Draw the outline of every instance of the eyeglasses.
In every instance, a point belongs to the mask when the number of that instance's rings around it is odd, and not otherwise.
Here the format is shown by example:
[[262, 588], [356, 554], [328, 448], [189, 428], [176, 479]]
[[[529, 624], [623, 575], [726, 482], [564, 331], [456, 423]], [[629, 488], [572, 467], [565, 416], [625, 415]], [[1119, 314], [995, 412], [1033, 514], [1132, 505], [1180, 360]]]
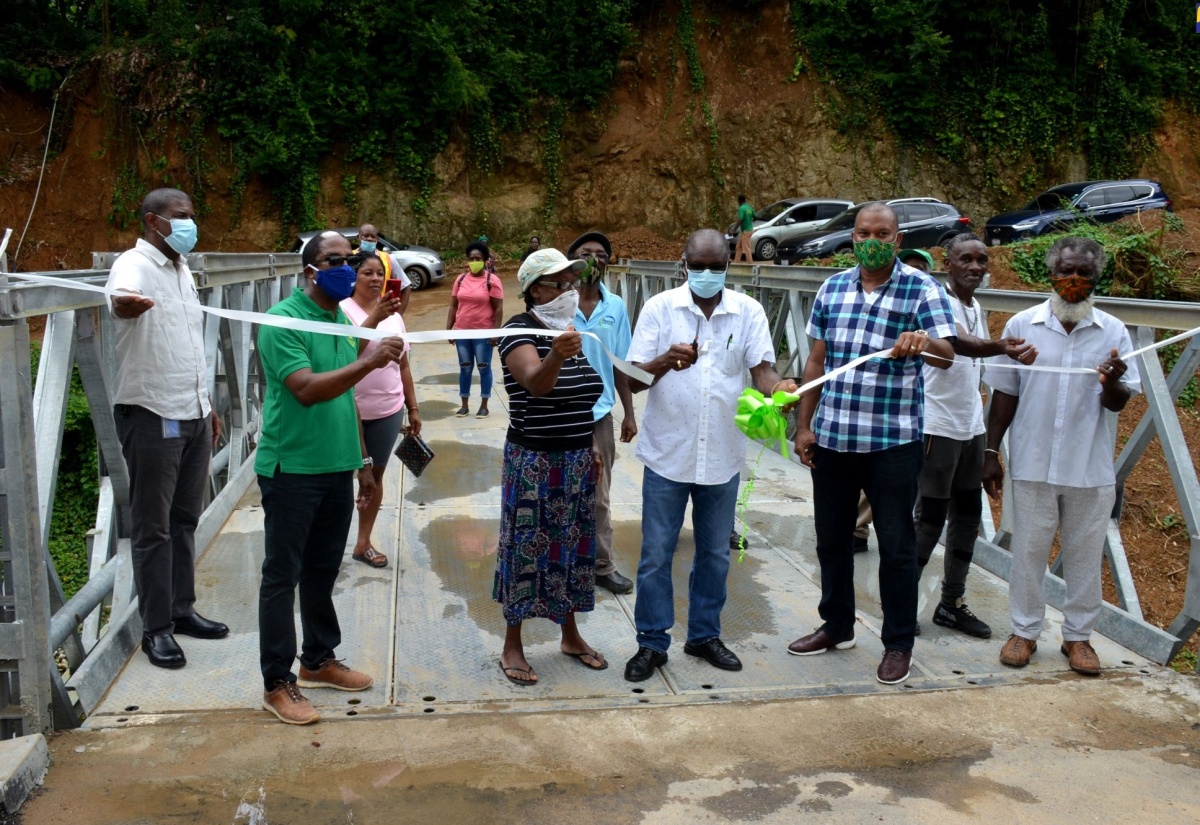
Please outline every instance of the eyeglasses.
[[339, 267], [343, 265], [348, 265], [354, 268], [358, 268], [364, 260], [364, 256], [360, 255], [340, 256], [342, 255], [331, 255], [319, 261], [327, 264], [331, 267]]
[[560, 281], [552, 281], [538, 280], [537, 285], [548, 287], [560, 292], [567, 291], [577, 290], [578, 286], [578, 280]]

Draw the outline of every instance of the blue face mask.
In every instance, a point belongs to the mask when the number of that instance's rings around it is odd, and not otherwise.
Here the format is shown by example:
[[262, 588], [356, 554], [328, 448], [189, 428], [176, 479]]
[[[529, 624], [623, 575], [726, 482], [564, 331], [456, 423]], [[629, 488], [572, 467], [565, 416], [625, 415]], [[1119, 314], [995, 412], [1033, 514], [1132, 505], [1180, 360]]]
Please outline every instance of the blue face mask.
[[324, 291], [328, 297], [335, 301], [339, 302], [353, 295], [357, 278], [357, 272], [349, 264], [322, 270], [317, 270], [315, 281], [316, 285]]
[[[189, 218], [183, 219], [170, 219], [171, 231], [170, 235], [161, 235], [166, 243], [178, 254], [185, 255], [192, 251], [196, 245], [198, 233], [195, 221]], [[167, 220], [161, 216], [155, 215], [161, 219]]]
[[361, 252], [366, 253], [375, 252], [377, 249], [377, 241], [361, 240], [359, 248]]
[[688, 284], [691, 291], [700, 298], [711, 298], [721, 291], [725, 285], [726, 275], [726, 270], [715, 271], [711, 269], [695, 270], [688, 268], [687, 272]]

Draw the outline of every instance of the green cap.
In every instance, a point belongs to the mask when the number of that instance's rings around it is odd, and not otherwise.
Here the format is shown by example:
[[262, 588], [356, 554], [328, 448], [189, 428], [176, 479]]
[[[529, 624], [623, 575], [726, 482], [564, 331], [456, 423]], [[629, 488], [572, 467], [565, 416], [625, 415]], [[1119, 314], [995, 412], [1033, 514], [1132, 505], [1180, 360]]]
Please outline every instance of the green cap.
[[928, 265], [931, 272], [936, 268], [933, 258], [927, 250], [919, 249], [908, 249], [898, 252], [897, 259], [903, 264], [906, 259], [915, 256], [921, 257]]

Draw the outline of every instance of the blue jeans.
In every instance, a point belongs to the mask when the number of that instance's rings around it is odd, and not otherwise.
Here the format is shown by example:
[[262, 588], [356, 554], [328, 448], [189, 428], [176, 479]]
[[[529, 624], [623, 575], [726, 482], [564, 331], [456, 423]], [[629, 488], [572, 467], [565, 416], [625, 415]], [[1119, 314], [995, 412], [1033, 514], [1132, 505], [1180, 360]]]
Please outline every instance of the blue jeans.
[[486, 399], [490, 398], [493, 380], [491, 364], [493, 348], [488, 339], [478, 339], [476, 340], [456, 340], [456, 346], [460, 365], [459, 384], [460, 398], [469, 398], [474, 368], [477, 364], [480, 377], [481, 398]]
[[916, 622], [919, 573], [913, 515], [923, 458], [921, 440], [870, 453], [838, 452], [814, 445], [812, 478], [818, 560], [820, 564], [822, 593], [819, 609], [824, 628], [838, 641], [855, 636], [854, 535], [860, 489], [870, 502], [879, 546], [879, 590], [884, 618], [881, 637], [885, 649], [912, 651]]
[[674, 600], [672, 576], [672, 562], [689, 497], [693, 504], [693, 528], [696, 546], [689, 582], [688, 622], [687, 642], [697, 644], [720, 637], [720, 615], [726, 600], [726, 580], [730, 562], [729, 537], [734, 525], [739, 476], [735, 474], [726, 484], [710, 485], [675, 482], [662, 477], [647, 467], [644, 472], [642, 491], [643, 510], [642, 523], [643, 539], [637, 577], [635, 620], [638, 644], [664, 654], [670, 645], [669, 631], [674, 623]]

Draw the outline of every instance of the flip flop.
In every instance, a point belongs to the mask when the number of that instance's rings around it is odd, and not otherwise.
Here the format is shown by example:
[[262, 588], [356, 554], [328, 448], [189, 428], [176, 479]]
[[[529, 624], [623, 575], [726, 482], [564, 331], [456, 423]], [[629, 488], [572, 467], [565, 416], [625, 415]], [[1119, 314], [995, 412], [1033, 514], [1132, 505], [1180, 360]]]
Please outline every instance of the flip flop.
[[[502, 661], [498, 661], [498, 665], [506, 679], [518, 686], [525, 687], [532, 685], [537, 684], [536, 673], [530, 668], [522, 668], [513, 666], [507, 667], [503, 665]], [[507, 671], [513, 671], [526, 674], [534, 677], [534, 679], [528, 680], [522, 680], [510, 675]]]
[[[583, 666], [591, 670], [601, 671], [607, 669], [609, 665], [608, 661], [599, 652], [589, 653], [570, 653], [563, 651], [564, 655], [574, 658]], [[587, 657], [601, 661], [602, 665], [596, 666], [587, 663], [583, 657]]]
[[388, 560], [386, 556], [378, 551], [373, 547], [368, 547], [366, 551], [362, 554], [352, 554], [353, 559], [374, 568], [381, 568], [386, 567]]

